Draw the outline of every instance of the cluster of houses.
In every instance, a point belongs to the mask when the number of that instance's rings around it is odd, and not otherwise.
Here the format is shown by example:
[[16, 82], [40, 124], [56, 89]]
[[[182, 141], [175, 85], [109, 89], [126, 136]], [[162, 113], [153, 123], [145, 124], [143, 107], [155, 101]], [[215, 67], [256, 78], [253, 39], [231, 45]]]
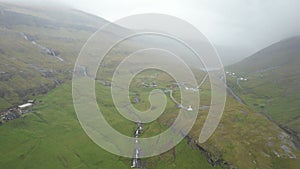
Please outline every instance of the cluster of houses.
[[35, 101], [33, 100], [28, 100], [27, 103], [17, 106], [11, 108], [6, 111], [5, 111], [1, 113], [0, 114], [0, 123], [1, 125], [4, 121], [7, 122], [21, 117], [22, 115], [30, 113], [32, 111], [32, 107], [33, 107]]
[[188, 111], [193, 111], [193, 109], [191, 105], [190, 105], [187, 107], [186, 107], [181, 104], [179, 104], [178, 107], [180, 109], [184, 109]]
[[198, 92], [199, 90], [199, 88], [193, 88], [185, 87], [185, 90], [189, 90], [194, 92]]
[[248, 79], [243, 77], [239, 77], [235, 74], [237, 73], [232, 72], [228, 72], [227, 70], [226, 75], [237, 78], [238, 80], [243, 81], [248, 81]]
[[159, 86], [154, 82], [153, 82], [149, 84], [148, 84], [144, 82], [142, 82], [142, 85], [148, 88], [153, 88]]
[[236, 74], [233, 72], [228, 72], [227, 70], [226, 75], [228, 75], [234, 77], [236, 77]]
[[185, 90], [189, 90], [194, 92], [198, 92], [200, 89], [200, 87], [194, 87], [196, 88], [191, 87], [187, 87], [185, 82], [180, 82], [176, 83], [173, 83], [177, 86], [176, 87], [178, 86], [181, 87], [179, 86], [184, 87]]
[[243, 81], [248, 81], [248, 79], [241, 77], [239, 78], [238, 79], [238, 80]]

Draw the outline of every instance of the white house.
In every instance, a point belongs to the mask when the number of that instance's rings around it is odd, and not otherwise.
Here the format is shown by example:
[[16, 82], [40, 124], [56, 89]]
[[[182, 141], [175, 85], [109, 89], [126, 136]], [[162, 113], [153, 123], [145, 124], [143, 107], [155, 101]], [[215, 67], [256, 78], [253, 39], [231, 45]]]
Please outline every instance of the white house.
[[19, 105], [18, 107], [18, 111], [19, 109], [20, 113], [23, 113], [23, 110], [25, 110], [30, 108], [34, 105], [31, 103], [25, 103], [27, 104]]
[[18, 107], [19, 109], [23, 109], [28, 108], [33, 106], [33, 104], [31, 103], [25, 103], [27, 104], [19, 105]]
[[192, 111], [193, 110], [191, 106], [191, 104], [187, 109], [188, 111]]

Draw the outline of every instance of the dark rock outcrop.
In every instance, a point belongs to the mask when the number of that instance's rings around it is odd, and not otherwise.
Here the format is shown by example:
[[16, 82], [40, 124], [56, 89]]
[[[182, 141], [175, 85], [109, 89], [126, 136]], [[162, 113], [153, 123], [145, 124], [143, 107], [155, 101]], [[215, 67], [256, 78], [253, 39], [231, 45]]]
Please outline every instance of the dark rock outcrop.
[[205, 155], [208, 162], [210, 164], [215, 167], [218, 166], [224, 169], [237, 169], [232, 164], [226, 161], [222, 158], [222, 154], [220, 153], [212, 153], [207, 150], [198, 144], [197, 144], [196, 140], [195, 140], [191, 137], [187, 135], [185, 138], [187, 139], [187, 144], [190, 145], [193, 149], [197, 148], [200, 152], [201, 154]]

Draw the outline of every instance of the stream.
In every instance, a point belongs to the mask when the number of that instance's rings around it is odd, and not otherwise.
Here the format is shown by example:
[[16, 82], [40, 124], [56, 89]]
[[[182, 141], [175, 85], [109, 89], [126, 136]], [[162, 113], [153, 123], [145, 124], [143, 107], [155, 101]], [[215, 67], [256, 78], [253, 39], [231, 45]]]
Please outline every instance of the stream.
[[37, 42], [28, 37], [25, 33], [21, 33], [21, 34], [25, 40], [30, 41], [31, 43], [39, 48], [45, 52], [45, 53], [54, 57], [60, 61], [62, 62], [65, 60], [63, 59], [57, 55], [55, 51], [49, 48], [37, 43]]

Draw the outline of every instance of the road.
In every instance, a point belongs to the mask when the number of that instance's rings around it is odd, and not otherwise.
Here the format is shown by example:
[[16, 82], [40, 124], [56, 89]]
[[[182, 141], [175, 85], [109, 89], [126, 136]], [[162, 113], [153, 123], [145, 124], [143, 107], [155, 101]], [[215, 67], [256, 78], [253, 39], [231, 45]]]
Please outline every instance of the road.
[[173, 102], [177, 104], [177, 106], [181, 105], [173, 96], [173, 90], [169, 90], [170, 94], [170, 98], [171, 98]]
[[208, 74], [206, 74], [206, 75], [201, 82], [197, 87], [199, 90], [200, 88], [204, 83], [206, 80], [208, 76]]

